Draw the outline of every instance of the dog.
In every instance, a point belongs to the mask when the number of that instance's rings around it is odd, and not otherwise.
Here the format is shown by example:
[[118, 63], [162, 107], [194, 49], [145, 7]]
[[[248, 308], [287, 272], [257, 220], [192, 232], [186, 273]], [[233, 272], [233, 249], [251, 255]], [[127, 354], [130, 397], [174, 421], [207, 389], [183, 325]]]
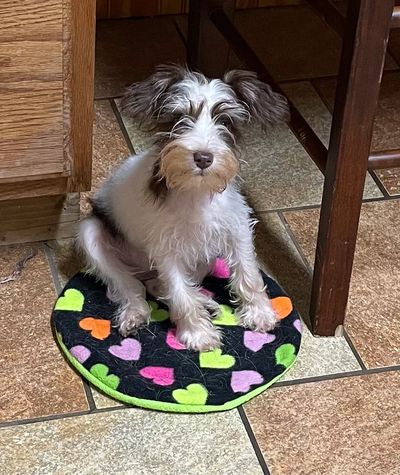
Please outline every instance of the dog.
[[288, 121], [288, 105], [286, 99], [259, 80], [254, 72], [238, 70], [228, 71], [222, 79], [208, 79], [202, 74], [177, 65], [164, 65], [158, 67], [152, 76], [129, 87], [121, 103], [124, 113], [156, 129], [152, 146], [146, 151], [128, 158], [104, 184], [92, 200], [93, 213], [79, 224], [78, 243], [85, 256], [91, 272], [108, 286], [110, 298], [119, 305], [115, 318], [122, 336], [130, 335], [150, 320], [150, 309], [145, 299], [146, 290], [169, 305], [170, 317], [177, 328], [177, 339], [190, 350], [205, 351], [221, 347], [221, 332], [212, 322], [212, 317], [218, 313], [218, 304], [199, 289], [201, 282], [218, 256], [223, 256], [231, 270], [230, 291], [237, 304], [236, 315], [244, 327], [261, 332], [270, 331], [276, 326], [277, 318], [267, 294], [257, 264], [253, 241], [254, 221], [252, 211], [239, 191], [237, 180], [240, 158], [240, 130], [248, 124], [274, 125]]

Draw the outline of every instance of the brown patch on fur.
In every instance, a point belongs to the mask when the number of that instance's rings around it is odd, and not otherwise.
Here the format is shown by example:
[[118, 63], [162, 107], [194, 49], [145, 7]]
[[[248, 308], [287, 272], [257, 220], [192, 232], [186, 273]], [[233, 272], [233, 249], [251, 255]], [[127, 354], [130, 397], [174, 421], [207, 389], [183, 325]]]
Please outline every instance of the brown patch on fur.
[[152, 175], [149, 180], [148, 187], [155, 200], [164, 200], [167, 194], [168, 190], [165, 178], [161, 175], [160, 166], [161, 157], [160, 156], [154, 164], [153, 168]]
[[204, 170], [202, 174], [196, 170], [188, 157], [193, 153], [182, 147], [171, 144], [163, 150], [161, 157], [160, 170], [160, 175], [165, 178], [167, 188], [183, 190], [195, 190], [207, 192], [212, 194], [223, 191], [227, 185], [236, 175], [238, 171], [239, 164], [234, 154], [229, 150], [214, 156], [214, 164], [209, 168]]

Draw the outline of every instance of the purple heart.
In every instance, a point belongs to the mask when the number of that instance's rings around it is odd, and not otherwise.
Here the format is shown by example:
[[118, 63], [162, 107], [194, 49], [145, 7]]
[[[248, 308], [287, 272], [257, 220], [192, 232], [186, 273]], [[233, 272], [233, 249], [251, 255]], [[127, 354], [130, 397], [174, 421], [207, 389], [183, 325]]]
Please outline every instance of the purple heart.
[[299, 333], [302, 333], [302, 325], [300, 319], [296, 319], [293, 323], [293, 325]]
[[251, 350], [251, 351], [256, 352], [260, 350], [265, 344], [273, 342], [276, 338], [276, 336], [272, 334], [250, 331], [244, 331], [244, 346]]
[[70, 353], [81, 363], [83, 363], [90, 357], [91, 353], [89, 349], [82, 345], [78, 345], [70, 348]]
[[264, 380], [261, 374], [253, 370], [246, 370], [242, 371], [232, 371], [231, 384], [232, 389], [235, 393], [239, 392], [244, 393], [249, 391], [251, 385], [257, 384], [261, 384]]
[[131, 338], [126, 338], [121, 341], [120, 345], [114, 345], [110, 347], [108, 351], [113, 355], [121, 359], [128, 361], [139, 360], [141, 352], [141, 346], [140, 342], [135, 339]]

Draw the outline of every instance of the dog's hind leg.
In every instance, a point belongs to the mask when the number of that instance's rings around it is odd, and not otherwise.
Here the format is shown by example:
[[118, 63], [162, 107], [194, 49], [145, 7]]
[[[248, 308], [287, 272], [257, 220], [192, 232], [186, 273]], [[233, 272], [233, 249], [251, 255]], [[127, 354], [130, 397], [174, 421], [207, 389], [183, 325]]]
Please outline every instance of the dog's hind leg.
[[81, 220], [78, 237], [78, 244], [85, 255], [91, 271], [105, 283], [108, 287], [111, 299], [120, 305], [115, 318], [121, 335], [126, 336], [132, 333], [139, 327], [149, 321], [150, 309], [145, 299], [145, 287], [134, 275], [136, 269], [123, 257], [128, 244], [119, 238], [114, 238], [99, 219], [95, 217], [91, 217]]

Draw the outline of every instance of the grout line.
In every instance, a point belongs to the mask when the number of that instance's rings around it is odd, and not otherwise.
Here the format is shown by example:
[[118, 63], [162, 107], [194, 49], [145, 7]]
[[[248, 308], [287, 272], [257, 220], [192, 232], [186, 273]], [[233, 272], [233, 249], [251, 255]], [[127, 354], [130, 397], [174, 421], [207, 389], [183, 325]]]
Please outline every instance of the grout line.
[[[320, 209], [321, 205], [319, 204], [315, 204], [311, 205], [303, 205], [291, 207], [283, 208], [274, 208], [262, 210], [255, 209], [256, 214], [266, 214], [277, 213], [294, 212], [310, 210], [316, 209]], [[376, 197], [367, 198], [363, 198], [362, 203], [365, 204], [365, 203], [378, 202], [396, 200], [400, 200], [400, 194], [392, 195]]]
[[261, 450], [259, 446], [255, 435], [252, 429], [251, 425], [243, 408], [243, 406], [239, 406], [237, 409], [239, 414], [248, 436], [253, 447], [254, 451], [264, 475], [271, 475], [266, 462]]
[[58, 296], [60, 295], [62, 291], [62, 287], [60, 281], [57, 268], [54, 257], [52, 248], [49, 245], [47, 241], [46, 240], [43, 244], [44, 251], [47, 258], [53, 281], [57, 295]]
[[379, 178], [373, 170], [369, 171], [368, 172], [375, 183], [376, 185], [379, 189], [383, 196], [383, 197], [387, 198], [390, 196], [383, 184]]
[[129, 409], [130, 407], [121, 405], [108, 408], [96, 409], [92, 411], [88, 410], [68, 413], [45, 416], [35, 418], [31, 418], [16, 420], [12, 421], [0, 422], [0, 429], [10, 427], [17, 426], [21, 426], [51, 421], [71, 418], [103, 413], [108, 412], [112, 412], [120, 410]]
[[363, 372], [367, 371], [367, 368], [364, 363], [360, 355], [347, 332], [345, 328], [343, 328], [343, 335], [348, 345], [352, 351]]
[[82, 381], [86, 397], [87, 401], [89, 405], [89, 410], [92, 412], [96, 410], [96, 406], [91, 388], [88, 382], [82, 377]]
[[135, 151], [133, 145], [126, 128], [121, 116], [120, 112], [116, 104], [114, 99], [110, 99], [109, 101], [121, 131], [123, 135], [127, 145], [129, 149], [132, 154], [135, 154]]
[[312, 278], [313, 273], [313, 269], [310, 263], [304, 253], [298, 241], [284, 215], [280, 210], [277, 214], [283, 225], [289, 237], [294, 245], [300, 256], [303, 262], [303, 263], [311, 276]]
[[339, 373], [334, 373], [325, 375], [302, 378], [292, 380], [282, 381], [278, 381], [273, 387], [282, 387], [289, 386], [312, 383], [341, 379], [352, 377], [367, 376], [367, 375], [383, 373], [396, 372], [400, 372], [400, 365], [394, 365], [392, 366], [380, 367], [361, 370], [355, 370], [347, 372]]

